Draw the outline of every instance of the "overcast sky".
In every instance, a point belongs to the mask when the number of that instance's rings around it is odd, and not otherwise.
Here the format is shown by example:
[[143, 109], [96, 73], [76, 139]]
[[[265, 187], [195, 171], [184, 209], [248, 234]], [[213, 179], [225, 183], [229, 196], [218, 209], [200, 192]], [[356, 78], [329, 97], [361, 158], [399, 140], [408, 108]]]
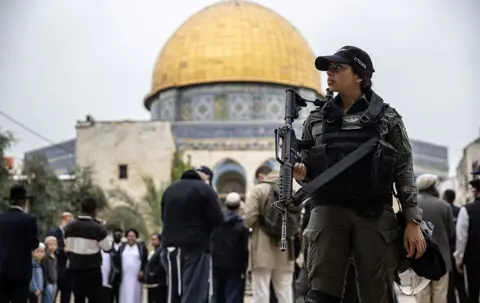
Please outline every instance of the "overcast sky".
[[[0, 0], [0, 109], [56, 143], [75, 137], [75, 122], [90, 113], [98, 120], [137, 119], [149, 119], [149, 114], [143, 106], [143, 97], [149, 91], [153, 66], [160, 49], [176, 28], [193, 13], [214, 2], [207, 0], [181, 0], [169, 1], [151, 0], [71, 1], [49, 0], [36, 1], [22, 0]], [[371, 56], [375, 66], [374, 89], [402, 114], [411, 138], [449, 146], [450, 166], [456, 167], [464, 147], [480, 134], [480, 100], [475, 91], [480, 84], [480, 0], [408, 0], [396, 1], [374, 0], [257, 0], [257, 2], [271, 8], [288, 19], [306, 38], [317, 55], [332, 53], [344, 45], [356, 45], [366, 50]], [[20, 159], [25, 151], [50, 144], [0, 117], [0, 128], [12, 131], [19, 142], [9, 152]]]

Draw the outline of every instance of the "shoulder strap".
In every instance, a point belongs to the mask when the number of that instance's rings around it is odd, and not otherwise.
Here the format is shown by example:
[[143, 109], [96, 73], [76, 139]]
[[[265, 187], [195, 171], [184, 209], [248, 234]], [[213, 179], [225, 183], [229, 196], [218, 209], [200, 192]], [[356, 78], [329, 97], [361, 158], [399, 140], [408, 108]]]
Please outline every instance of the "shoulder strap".
[[300, 191], [310, 195], [320, 188], [336, 176], [341, 173], [367, 155], [374, 150], [379, 139], [375, 137], [370, 139], [364, 143], [358, 148], [349, 154], [344, 158], [330, 167], [321, 174], [312, 180], [301, 187]]
[[274, 190], [274, 186], [272, 183], [263, 181], [258, 183], [259, 184], [266, 184], [270, 187], [269, 188], [260, 205], [260, 211], [262, 214], [265, 209], [265, 206], [268, 201], [270, 196]]

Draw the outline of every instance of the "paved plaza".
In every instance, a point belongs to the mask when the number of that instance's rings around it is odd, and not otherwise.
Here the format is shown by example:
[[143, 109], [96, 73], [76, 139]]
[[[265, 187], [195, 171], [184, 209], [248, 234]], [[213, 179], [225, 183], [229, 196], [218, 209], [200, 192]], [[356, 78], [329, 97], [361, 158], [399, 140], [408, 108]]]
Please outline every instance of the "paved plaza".
[[[399, 303], [416, 303], [416, 300], [412, 297], [403, 296], [399, 296]], [[244, 303], [252, 303], [253, 301], [251, 296], [249, 295], [248, 294], [245, 298]], [[143, 303], [147, 303], [147, 293], [146, 291], [144, 292]], [[57, 303], [59, 303], [59, 301], [57, 298]], [[73, 303], [73, 297], [71, 302]]]
[[[403, 296], [399, 296], [399, 303], [416, 303], [416, 301], [413, 297]], [[253, 301], [251, 297], [246, 295], [244, 303], [252, 303]]]

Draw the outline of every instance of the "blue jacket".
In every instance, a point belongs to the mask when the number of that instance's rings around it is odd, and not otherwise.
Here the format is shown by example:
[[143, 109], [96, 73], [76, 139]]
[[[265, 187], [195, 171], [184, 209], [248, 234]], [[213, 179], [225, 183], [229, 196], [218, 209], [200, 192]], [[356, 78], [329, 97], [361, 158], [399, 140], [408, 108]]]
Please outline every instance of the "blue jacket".
[[32, 276], [30, 286], [30, 292], [34, 292], [38, 290], [42, 292], [43, 292], [44, 286], [44, 278], [43, 267], [41, 264], [34, 260], [32, 260]]

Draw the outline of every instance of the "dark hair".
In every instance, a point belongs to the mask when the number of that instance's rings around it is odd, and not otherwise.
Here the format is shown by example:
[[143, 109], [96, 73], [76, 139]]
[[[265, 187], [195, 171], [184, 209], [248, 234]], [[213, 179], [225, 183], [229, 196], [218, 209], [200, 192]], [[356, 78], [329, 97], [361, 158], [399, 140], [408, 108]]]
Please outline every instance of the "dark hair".
[[261, 174], [266, 175], [273, 171], [273, 169], [269, 166], [265, 164], [261, 166], [255, 171], [255, 177], [258, 178], [258, 175]]
[[371, 78], [366, 77], [362, 77], [363, 81], [361, 83], [361, 89], [363, 93], [365, 93], [371, 90], [372, 84], [373, 84]]
[[114, 233], [118, 232], [123, 233], [123, 229], [117, 227], [113, 229], [113, 233]]
[[139, 233], [136, 229], [132, 228], [130, 228], [126, 230], [125, 233], [125, 237], [127, 237], [130, 232], [133, 232], [136, 236], [136, 238], [139, 238]]
[[153, 233], [152, 236], [156, 236], [157, 237], [160, 242], [162, 237], [160, 233]]
[[227, 203], [225, 203], [226, 208], [229, 210], [233, 211], [238, 210], [241, 206], [241, 202], [238, 202], [240, 203], [234, 205], [230, 205]]
[[370, 91], [372, 86], [371, 73], [366, 73], [365, 70], [356, 64], [352, 65], [350, 65], [352, 69], [353, 73], [362, 79], [360, 86], [362, 93], [366, 93], [366, 92]]
[[444, 195], [443, 193], [444, 198], [447, 202], [452, 203], [455, 201], [456, 195], [455, 191], [451, 189], [447, 189], [446, 191], [445, 189]]
[[81, 212], [88, 214], [94, 214], [97, 208], [97, 204], [96, 200], [90, 197], [87, 197], [82, 201], [80, 206]]
[[14, 200], [10, 200], [10, 205], [13, 206], [17, 206], [22, 207], [26, 206], [27, 203], [27, 199], [16, 199]]

